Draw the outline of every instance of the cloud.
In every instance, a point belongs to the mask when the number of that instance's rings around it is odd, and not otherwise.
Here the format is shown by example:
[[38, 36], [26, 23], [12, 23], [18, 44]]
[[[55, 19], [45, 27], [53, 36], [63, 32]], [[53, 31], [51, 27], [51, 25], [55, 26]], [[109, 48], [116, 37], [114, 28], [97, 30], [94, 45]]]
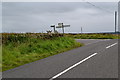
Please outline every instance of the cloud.
[[[92, 32], [109, 31], [114, 31], [114, 27], [113, 29], [114, 23], [114, 10], [117, 10], [117, 3], [108, 3], [104, 2], [104, 3], [101, 2], [91, 3], [97, 6], [101, 7], [101, 9], [95, 7], [89, 4], [82, 2], [37, 2], [16, 2], [4, 2], [2, 6], [3, 15], [3, 32], [40, 32], [52, 29], [50, 26], [52, 24], [56, 24], [56, 26], [58, 22], [62, 22], [66, 24], [70, 24], [72, 26], [69, 28], [65, 28], [66, 32], [80, 32], [80, 27], [83, 27], [83, 31], [86, 32]], [[112, 14], [108, 12], [105, 11], [107, 10], [111, 10]], [[59, 28], [58, 30], [61, 32], [61, 31]]]
[[0, 1], [0, 32], [2, 32], [2, 3]]
[[120, 0], [119, 2], [118, 5], [119, 3], [118, 8], [118, 30], [120, 33]]

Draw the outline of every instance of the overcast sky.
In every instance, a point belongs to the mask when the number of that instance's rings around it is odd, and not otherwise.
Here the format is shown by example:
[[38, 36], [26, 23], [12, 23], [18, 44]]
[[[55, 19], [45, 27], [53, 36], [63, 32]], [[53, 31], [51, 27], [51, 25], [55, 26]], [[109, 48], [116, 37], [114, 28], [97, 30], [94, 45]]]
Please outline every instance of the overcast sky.
[[[2, 23], [3, 21], [2, 27], [3, 25], [2, 30], [4, 32], [43, 32], [41, 31], [46, 32], [46, 30], [54, 30], [49, 26], [53, 24], [57, 25], [59, 23], [70, 24], [70, 27], [65, 28], [65, 32], [77, 32], [77, 33], [81, 31], [81, 27], [83, 28], [83, 32], [105, 32], [114, 31], [114, 11], [118, 9], [118, 7], [117, 2], [90, 2], [93, 4], [82, 2], [3, 2], [2, 5]], [[60, 32], [61, 32], [61, 29], [56, 29]]]

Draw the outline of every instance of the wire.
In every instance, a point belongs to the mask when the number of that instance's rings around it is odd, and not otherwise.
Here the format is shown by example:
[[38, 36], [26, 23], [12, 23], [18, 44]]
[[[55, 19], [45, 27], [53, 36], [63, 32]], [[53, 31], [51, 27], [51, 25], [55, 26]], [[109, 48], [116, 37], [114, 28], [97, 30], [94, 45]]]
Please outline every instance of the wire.
[[105, 11], [106, 12], [113, 14], [114, 13], [110, 11], [103, 8], [97, 6], [87, 1], [83, 0], [84, 1], [88, 4], [92, 5], [92, 6]]

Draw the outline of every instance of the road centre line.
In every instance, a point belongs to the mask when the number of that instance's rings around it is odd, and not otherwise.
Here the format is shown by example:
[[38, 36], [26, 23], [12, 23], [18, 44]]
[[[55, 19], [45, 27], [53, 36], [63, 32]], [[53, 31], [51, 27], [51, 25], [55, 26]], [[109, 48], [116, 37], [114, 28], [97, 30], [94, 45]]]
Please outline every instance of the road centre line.
[[91, 55], [82, 60], [77, 63], [73, 65], [61, 72], [49, 79], [50, 80], [52, 80], [60, 76], [68, 71], [73, 68], [84, 62], [94, 56], [98, 54], [99, 53], [95, 53]]
[[106, 47], [106, 49], [107, 49], [117, 44], [117, 42], [111, 45]]

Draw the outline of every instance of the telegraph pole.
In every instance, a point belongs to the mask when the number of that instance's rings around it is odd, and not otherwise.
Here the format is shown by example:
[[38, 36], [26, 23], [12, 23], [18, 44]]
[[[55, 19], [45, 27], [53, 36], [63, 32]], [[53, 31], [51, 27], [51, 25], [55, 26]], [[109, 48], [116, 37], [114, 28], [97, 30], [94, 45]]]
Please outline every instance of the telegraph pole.
[[115, 32], [116, 34], [117, 24], [117, 11], [115, 11]]
[[82, 33], [82, 26], [81, 28], [81, 35]]

